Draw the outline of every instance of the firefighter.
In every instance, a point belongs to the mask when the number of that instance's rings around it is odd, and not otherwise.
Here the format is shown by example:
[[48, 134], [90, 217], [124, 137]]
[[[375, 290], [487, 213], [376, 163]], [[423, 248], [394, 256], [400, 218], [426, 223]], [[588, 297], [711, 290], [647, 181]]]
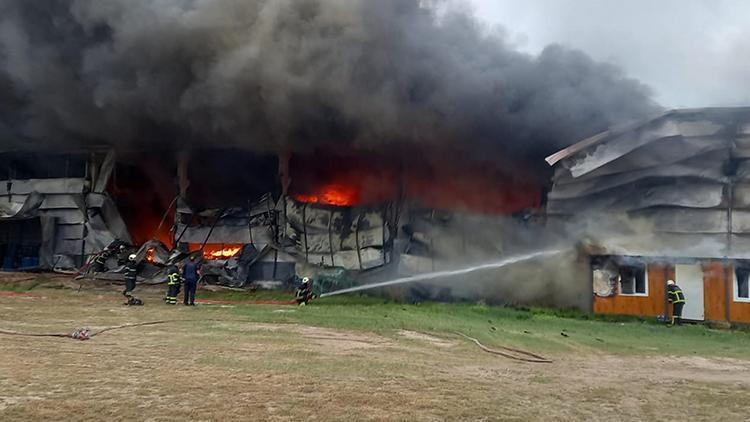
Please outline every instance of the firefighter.
[[197, 286], [200, 276], [201, 269], [200, 264], [197, 260], [195, 255], [192, 255], [184, 266], [183, 271], [183, 276], [185, 287], [183, 304], [187, 306], [195, 306], [195, 297]]
[[167, 281], [168, 289], [167, 293], [165, 297], [165, 303], [172, 305], [176, 305], [177, 297], [180, 291], [181, 280], [182, 281], [178, 267], [176, 265], [172, 265], [168, 270], [167, 277]]
[[125, 266], [125, 271], [124, 275], [126, 286], [123, 294], [127, 300], [126, 305], [143, 305], [142, 301], [132, 295], [132, 291], [135, 289], [138, 270], [138, 265], [136, 261], [136, 254], [132, 254], [128, 256], [128, 261]]
[[117, 241], [115, 241], [98, 254], [95, 259], [92, 267], [94, 274], [99, 273], [107, 271], [106, 262], [116, 253]]
[[309, 277], [304, 277], [299, 288], [297, 289], [296, 294], [296, 301], [300, 306], [304, 306], [315, 297], [312, 290], [312, 285], [311, 281]]
[[99, 253], [96, 257], [93, 264], [93, 271], [95, 274], [100, 273], [105, 271], [106, 267], [106, 262], [110, 256], [108, 248]]
[[683, 293], [679, 286], [672, 280], [667, 280], [667, 288], [668, 302], [672, 304], [673, 308], [671, 320], [668, 326], [681, 325], [681, 319], [682, 311], [686, 301]]

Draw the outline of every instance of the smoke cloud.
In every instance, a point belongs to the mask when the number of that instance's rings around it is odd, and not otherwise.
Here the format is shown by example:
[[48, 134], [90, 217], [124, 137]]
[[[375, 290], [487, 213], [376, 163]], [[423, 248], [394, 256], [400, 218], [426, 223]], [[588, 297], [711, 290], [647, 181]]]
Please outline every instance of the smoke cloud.
[[[672, 250], [677, 253], [690, 245], [669, 244], [660, 240], [650, 220], [630, 217], [625, 214], [584, 214], [572, 219], [551, 218], [543, 225], [533, 220], [519, 220], [515, 218], [454, 213], [446, 221], [421, 227], [422, 235], [415, 237], [430, 247], [428, 251], [406, 251], [413, 256], [401, 256], [399, 270], [402, 274], [385, 276], [390, 280], [415, 273], [456, 270], [491, 264], [511, 258], [532, 256], [539, 252], [550, 252], [552, 254], [516, 262], [499, 268], [482, 269], [465, 275], [435, 278], [403, 285], [384, 288], [385, 294], [395, 298], [412, 300], [469, 301], [481, 301], [492, 304], [515, 305], [540, 305], [577, 308], [588, 311], [592, 305], [592, 273], [590, 257], [606, 255], [633, 256], [632, 249], [652, 242], [666, 256], [672, 256]], [[421, 261], [423, 271], [415, 271]], [[369, 282], [386, 281], [378, 278]]]
[[178, 147], [185, 144], [239, 146], [260, 151], [304, 151], [333, 148], [375, 150], [403, 145], [431, 147], [437, 145], [469, 151], [536, 158], [615, 123], [652, 113], [656, 108], [648, 88], [610, 65], [596, 62], [583, 53], [552, 44], [537, 55], [523, 54], [509, 45], [501, 32], [488, 30], [465, 8], [444, 3], [409, 0], [108, 0], [52, 0], [48, 1], [6, 0], [0, 3], [0, 134], [3, 146], [116, 144], [120, 145]]

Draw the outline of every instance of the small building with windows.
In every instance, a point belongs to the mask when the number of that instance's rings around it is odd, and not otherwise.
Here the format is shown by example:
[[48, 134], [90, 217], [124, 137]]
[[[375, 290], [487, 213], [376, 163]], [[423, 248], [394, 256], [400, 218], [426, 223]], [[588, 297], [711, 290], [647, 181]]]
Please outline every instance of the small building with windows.
[[712, 108], [668, 111], [647, 120], [614, 128], [571, 146], [547, 158], [548, 163], [555, 167], [553, 186], [548, 196], [546, 208], [549, 228], [571, 231], [573, 227], [580, 232], [591, 261], [592, 311], [596, 313], [647, 316], [667, 315], [666, 280], [673, 279], [682, 288], [687, 300], [682, 316], [689, 320], [750, 324], [750, 290], [748, 283], [750, 272], [750, 107]]

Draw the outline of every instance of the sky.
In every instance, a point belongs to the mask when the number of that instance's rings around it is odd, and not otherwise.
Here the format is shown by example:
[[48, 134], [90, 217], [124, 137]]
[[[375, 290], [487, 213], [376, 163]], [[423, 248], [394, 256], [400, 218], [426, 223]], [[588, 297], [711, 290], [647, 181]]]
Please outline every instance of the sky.
[[750, 0], [471, 0], [479, 17], [489, 26], [503, 26], [512, 45], [535, 54], [552, 42], [583, 50], [597, 60], [613, 63], [624, 69], [627, 74], [652, 87], [657, 101], [667, 108], [750, 105]]

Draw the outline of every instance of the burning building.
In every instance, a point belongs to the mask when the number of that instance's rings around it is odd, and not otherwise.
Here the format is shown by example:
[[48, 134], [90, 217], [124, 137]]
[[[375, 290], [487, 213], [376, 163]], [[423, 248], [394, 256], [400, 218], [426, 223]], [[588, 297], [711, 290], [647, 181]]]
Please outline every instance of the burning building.
[[10, 153], [0, 154], [0, 166], [7, 171], [7, 177], [0, 185], [0, 258], [4, 269], [29, 268], [72, 268], [82, 266], [92, 254], [96, 254], [117, 238], [130, 243], [129, 232], [107, 190], [115, 163], [113, 153], [57, 153], [53, 154], [37, 152], [33, 154]]
[[209, 280], [239, 286], [255, 281], [286, 280], [296, 275], [330, 269], [353, 276], [386, 267], [404, 257], [412, 271], [434, 269], [437, 261], [444, 259], [430, 229], [455, 217], [452, 213], [469, 212], [509, 215], [540, 206], [543, 189], [519, 176], [489, 165], [483, 169], [461, 169], [462, 164], [424, 161], [414, 163], [404, 159], [392, 164], [382, 156], [333, 153], [316, 157], [290, 154], [266, 155], [243, 150], [218, 148], [189, 151], [162, 151], [158, 160], [147, 159], [154, 151], [113, 151], [49, 155], [35, 150], [0, 154], [9, 176], [2, 184], [6, 190], [0, 220], [4, 234], [0, 251], [6, 268], [71, 269], [81, 267], [115, 240], [142, 246], [142, 256], [155, 265], [167, 265], [177, 253], [203, 252]]
[[[434, 269], [462, 254], [480, 257], [509, 253], [504, 244], [523, 237], [517, 233], [486, 236], [487, 229], [460, 230], [457, 221], [470, 214], [525, 223], [543, 206], [549, 175], [542, 158], [559, 147], [615, 124], [659, 110], [647, 88], [609, 64], [596, 62], [581, 52], [553, 44], [535, 56], [515, 50], [501, 32], [491, 30], [465, 9], [447, 2], [410, 0], [146, 2], [89, 0], [36, 2], [9, 0], [0, 4], [0, 151], [10, 170], [1, 182], [8, 198], [0, 210], [9, 233], [34, 226], [30, 240], [8, 233], [5, 254], [14, 267], [37, 263], [45, 267], [79, 267], [113, 238], [143, 246], [141, 254], [158, 266], [169, 262], [173, 254], [202, 250], [216, 280], [239, 285], [255, 280], [281, 280], [310, 271], [365, 275], [389, 268]], [[42, 176], [18, 170], [33, 165], [43, 169], [47, 154], [64, 155], [70, 151], [82, 152]]]
[[606, 131], [553, 154], [546, 161], [555, 168], [554, 185], [549, 194], [546, 208], [551, 227], [556, 223], [575, 225], [574, 220], [589, 219], [588, 227], [595, 235], [589, 245], [594, 293], [593, 312], [653, 316], [667, 314], [666, 281], [671, 278], [681, 286], [687, 298], [684, 314], [687, 319], [750, 323], [750, 299], [748, 285], [750, 256], [750, 108], [707, 108], [665, 112], [653, 118]]

